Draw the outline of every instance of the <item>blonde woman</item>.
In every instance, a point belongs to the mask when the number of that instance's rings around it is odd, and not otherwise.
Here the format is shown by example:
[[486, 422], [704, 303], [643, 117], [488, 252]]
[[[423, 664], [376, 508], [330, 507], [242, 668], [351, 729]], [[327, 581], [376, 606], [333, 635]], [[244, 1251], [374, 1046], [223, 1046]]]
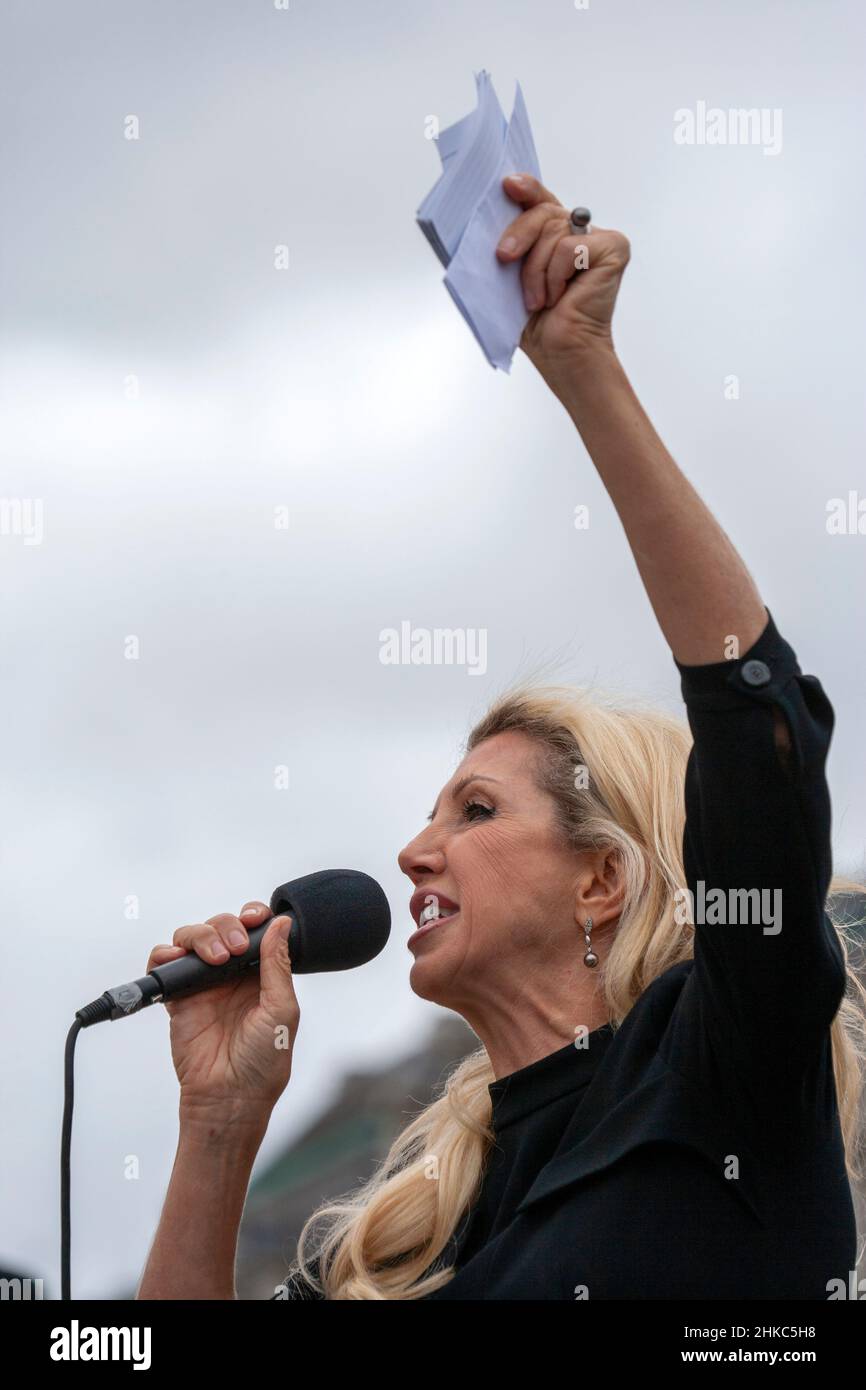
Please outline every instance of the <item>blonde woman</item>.
[[[521, 345], [572, 418], [619, 514], [649, 599], [678, 669], [690, 727], [640, 707], [612, 708], [568, 687], [521, 688], [499, 699], [469, 737], [466, 755], [436, 799], [431, 818], [398, 857], [413, 887], [412, 989], [463, 1016], [482, 1045], [453, 1072], [440, 1096], [408, 1126], [367, 1186], [310, 1217], [280, 1299], [825, 1299], [847, 1282], [857, 1256], [850, 1179], [857, 1170], [856, 1130], [863, 1050], [862, 1002], [843, 934], [826, 913], [831, 882], [830, 809], [824, 770], [834, 713], [818, 680], [803, 673], [729, 540], [667, 452], [631, 388], [613, 346], [610, 319], [630, 248], [623, 234], [597, 228], [576, 237], [566, 208], [531, 176], [504, 181], [520, 210], [497, 250], [503, 262], [519, 260], [529, 317]], [[260, 975], [171, 1005], [171, 1043], [181, 1090], [179, 1147], [162, 1218], [139, 1289], [139, 1299], [235, 1299], [234, 1248], [249, 1175], [273, 1107], [289, 1080], [292, 1054], [273, 1048], [274, 1026], [288, 1023], [293, 1041], [300, 1017], [285, 947], [286, 919], [277, 919], [264, 938]], [[254, 903], [176, 932], [173, 945], [154, 948], [147, 968], [190, 950], [213, 962], [240, 952], [269, 909]], [[590, 266], [575, 274], [575, 251], [587, 246]]]

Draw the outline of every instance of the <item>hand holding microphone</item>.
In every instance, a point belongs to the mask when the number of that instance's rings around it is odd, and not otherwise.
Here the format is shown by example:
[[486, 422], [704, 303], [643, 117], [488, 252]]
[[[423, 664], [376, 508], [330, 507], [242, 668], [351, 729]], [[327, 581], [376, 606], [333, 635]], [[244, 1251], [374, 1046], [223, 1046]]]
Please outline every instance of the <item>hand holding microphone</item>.
[[70, 1168], [75, 1043], [79, 1032], [102, 1022], [123, 1020], [160, 1001], [169, 1015], [172, 1057], [181, 1090], [179, 1147], [160, 1224], [137, 1298], [234, 1298], [234, 1249], [250, 1171], [273, 1107], [289, 1081], [300, 1015], [293, 975], [351, 969], [372, 960], [385, 947], [390, 931], [390, 907], [381, 886], [365, 872], [339, 869], [314, 872], [276, 888], [269, 903], [251, 902], [236, 916], [225, 913], [175, 932], [173, 944], [153, 947], [144, 976], [110, 989], [77, 1011], [67, 1038], [64, 1062], [64, 1105], [61, 1146], [61, 1299], [71, 1299]]
[[218, 914], [205, 922], [177, 930], [173, 944], [153, 948], [144, 977], [111, 989], [75, 1013], [81, 1028], [129, 1017], [157, 1002], [164, 1003], [170, 1016], [173, 1059], [182, 1090], [182, 1108], [202, 1103], [269, 1111], [287, 1084], [291, 1070], [291, 1053], [300, 1020], [292, 975], [350, 969], [369, 961], [383, 949], [390, 932], [390, 908], [381, 886], [366, 874], [352, 869], [317, 871], [285, 883], [275, 890], [268, 905], [249, 902], [240, 915]]
[[293, 1048], [300, 1017], [287, 944], [292, 921], [289, 915], [273, 917], [265, 903], [248, 903], [237, 917], [227, 913], [215, 915], [204, 923], [182, 927], [174, 933], [174, 944], [154, 947], [147, 962], [146, 973], [193, 953], [209, 966], [219, 966], [245, 954], [250, 946], [249, 930], [267, 925], [260, 943], [259, 969], [247, 969], [214, 987], [164, 1002], [171, 1020], [170, 1035], [172, 1058], [181, 1091], [180, 1107], [182, 1119], [222, 1118], [228, 1112], [266, 1119], [290, 1080]]

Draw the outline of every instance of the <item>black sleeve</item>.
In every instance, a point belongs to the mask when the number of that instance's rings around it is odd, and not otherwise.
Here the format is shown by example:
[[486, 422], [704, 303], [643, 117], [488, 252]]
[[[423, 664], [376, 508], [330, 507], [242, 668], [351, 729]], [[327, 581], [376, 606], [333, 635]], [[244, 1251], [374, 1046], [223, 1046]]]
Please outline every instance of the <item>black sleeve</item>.
[[[689, 988], [700, 1025], [693, 1036], [680, 1038], [696, 1054], [689, 1058], [680, 1046], [677, 1058], [684, 1068], [715, 1079], [766, 1106], [769, 1098], [796, 1098], [807, 1068], [828, 1059], [827, 1032], [844, 994], [846, 979], [842, 949], [824, 907], [831, 875], [830, 804], [824, 768], [834, 722], [833, 709], [817, 678], [801, 673], [794, 653], [767, 612], [767, 626], [751, 648], [738, 659], [698, 666], [677, 664], [694, 743], [688, 759], [685, 787], [684, 867], [689, 891], [695, 928], [694, 966]], [[776, 746], [774, 710], [783, 715], [791, 744], [787, 754]]]

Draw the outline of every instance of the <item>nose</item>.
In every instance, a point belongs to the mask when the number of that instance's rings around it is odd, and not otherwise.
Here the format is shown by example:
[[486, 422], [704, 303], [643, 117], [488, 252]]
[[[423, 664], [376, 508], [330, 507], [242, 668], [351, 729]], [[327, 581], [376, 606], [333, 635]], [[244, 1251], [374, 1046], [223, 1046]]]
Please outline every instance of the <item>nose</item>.
[[444, 851], [434, 842], [432, 826], [428, 826], [398, 853], [397, 860], [400, 869], [416, 884], [427, 874], [441, 874], [444, 868], [445, 860]]

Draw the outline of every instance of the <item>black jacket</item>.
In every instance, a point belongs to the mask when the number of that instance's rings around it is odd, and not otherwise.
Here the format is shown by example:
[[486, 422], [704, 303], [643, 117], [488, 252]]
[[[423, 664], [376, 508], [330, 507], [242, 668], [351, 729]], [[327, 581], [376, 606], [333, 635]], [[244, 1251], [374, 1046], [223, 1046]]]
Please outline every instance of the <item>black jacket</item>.
[[[823, 909], [831, 873], [830, 808], [824, 769], [834, 711], [816, 678], [804, 675], [769, 614], [765, 631], [741, 659], [678, 669], [694, 742], [686, 772], [685, 872], [695, 909], [695, 959], [667, 969], [645, 990], [618, 1030], [589, 1035], [594, 1064], [579, 1063], [571, 1102], [561, 1083], [569, 1047], [507, 1079], [527, 1093], [536, 1078], [553, 1092], [523, 1123], [514, 1157], [484, 1181], [474, 1222], [462, 1223], [448, 1253], [458, 1272], [429, 1299], [827, 1299], [833, 1279], [846, 1283], [855, 1261], [856, 1233], [837, 1110], [829, 1029], [845, 991], [844, 963], [837, 936]], [[774, 706], [782, 711], [790, 732], [790, 753], [781, 756], [774, 737]], [[734, 891], [764, 889], [763, 904], [737, 897]], [[726, 917], [711, 908], [713, 889], [723, 890]], [[494, 1125], [503, 1082], [494, 1083]], [[297, 1283], [289, 1283], [289, 1297], [304, 1297]]]

